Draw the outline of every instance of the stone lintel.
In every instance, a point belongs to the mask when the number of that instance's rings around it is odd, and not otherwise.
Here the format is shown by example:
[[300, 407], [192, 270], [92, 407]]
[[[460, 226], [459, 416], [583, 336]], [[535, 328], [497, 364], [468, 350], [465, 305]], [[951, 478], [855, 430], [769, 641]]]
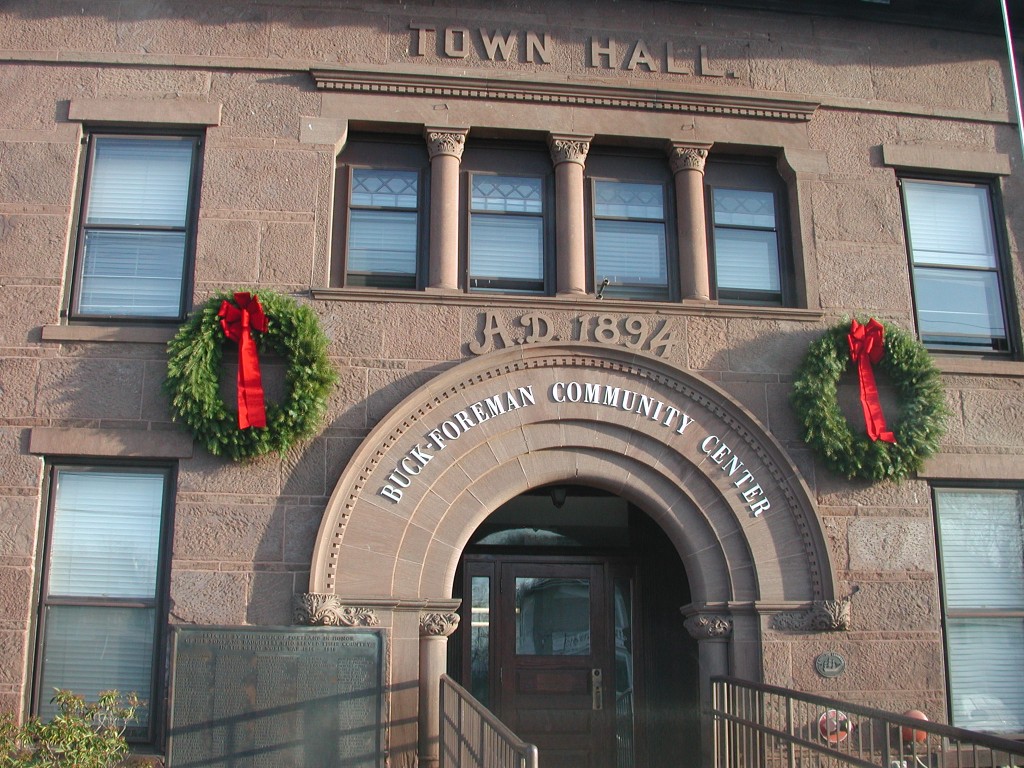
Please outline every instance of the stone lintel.
[[194, 442], [191, 436], [181, 431], [160, 430], [156, 431], [79, 428], [35, 427], [30, 431], [29, 452], [36, 455], [162, 459], [192, 458]]
[[115, 123], [119, 124], [213, 126], [220, 125], [222, 105], [218, 103], [165, 99], [72, 99], [69, 106], [69, 120], [90, 123]]

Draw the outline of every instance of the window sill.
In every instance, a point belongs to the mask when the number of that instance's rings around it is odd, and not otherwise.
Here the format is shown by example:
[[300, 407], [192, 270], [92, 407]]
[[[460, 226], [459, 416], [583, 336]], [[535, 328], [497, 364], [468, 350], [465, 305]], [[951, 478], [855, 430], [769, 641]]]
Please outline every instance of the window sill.
[[321, 287], [311, 289], [311, 298], [321, 301], [386, 302], [422, 304], [442, 304], [454, 306], [481, 306], [530, 307], [534, 308], [620, 312], [674, 316], [700, 316], [722, 318], [767, 318], [814, 322], [826, 317], [823, 311], [789, 307], [773, 307], [753, 305], [721, 304], [714, 301], [688, 301], [674, 302], [620, 299], [608, 297], [599, 300], [593, 294], [582, 294], [549, 296], [488, 293], [472, 293], [431, 289], [421, 290], [407, 290]]
[[933, 360], [942, 374], [963, 375], [1010, 376], [1024, 376], [1024, 362], [1007, 358], [1001, 359], [948, 355], [933, 354]]
[[44, 342], [105, 342], [165, 344], [178, 332], [178, 325], [149, 324], [131, 325], [116, 325], [89, 323], [76, 323], [67, 325], [43, 325], [41, 331], [41, 337]]

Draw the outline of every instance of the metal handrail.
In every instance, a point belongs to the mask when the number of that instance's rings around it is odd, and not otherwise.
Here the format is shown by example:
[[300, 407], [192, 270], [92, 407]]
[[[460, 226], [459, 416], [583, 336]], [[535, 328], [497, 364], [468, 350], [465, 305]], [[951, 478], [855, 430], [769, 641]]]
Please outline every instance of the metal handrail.
[[855, 766], [863, 768], [1017, 768], [1024, 765], [1024, 743], [856, 704], [784, 688], [725, 677], [712, 678], [712, 716], [714, 723], [714, 764], [716, 768], [793, 768], [809, 766]]
[[538, 748], [520, 739], [489, 710], [449, 676], [441, 675], [440, 728], [440, 768], [538, 768]]

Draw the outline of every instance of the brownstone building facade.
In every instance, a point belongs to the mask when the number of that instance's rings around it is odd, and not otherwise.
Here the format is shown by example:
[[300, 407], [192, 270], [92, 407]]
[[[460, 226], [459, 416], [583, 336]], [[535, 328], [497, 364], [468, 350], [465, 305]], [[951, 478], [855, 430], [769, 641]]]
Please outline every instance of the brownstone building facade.
[[[1009, 735], [1024, 733], [1024, 368], [1021, 329], [1021, 157], [1010, 68], [998, 5], [908, 7], [862, 3], [704, 5], [682, 2], [256, 2], [210, 7], [201, 2], [8, 2], [0, 10], [0, 288], [5, 308], [0, 334], [0, 706], [23, 715], [48, 712], [49, 690], [139, 689], [150, 703], [132, 732], [142, 751], [165, 754], [173, 627], [362, 627], [378, 631], [384, 646], [384, 720], [378, 756], [393, 766], [435, 765], [438, 676], [450, 673], [558, 765], [660, 766], [697, 751], [710, 677], [724, 673]], [[287, 293], [317, 314], [338, 380], [319, 434], [278, 453], [239, 463], [208, 452], [173, 417], [164, 391], [168, 343], [189, 314], [219, 290]], [[942, 373], [950, 415], [940, 451], [902, 482], [849, 480], [832, 473], [805, 444], [788, 398], [796, 370], [812, 340], [850, 316], [874, 316], [920, 338]], [[285, 398], [284, 359], [268, 357], [264, 373], [269, 399]], [[850, 424], [861, 418], [852, 366], [839, 391]], [[898, 423], [901, 403], [881, 380], [885, 410]], [[232, 368], [225, 365], [223, 396], [233, 408]], [[821, 674], [821, 657], [840, 661], [840, 675]]]

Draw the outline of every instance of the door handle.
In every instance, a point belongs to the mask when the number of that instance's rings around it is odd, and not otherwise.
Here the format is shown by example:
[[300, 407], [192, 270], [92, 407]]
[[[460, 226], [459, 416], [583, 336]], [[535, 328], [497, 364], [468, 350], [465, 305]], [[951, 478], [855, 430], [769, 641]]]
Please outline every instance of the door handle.
[[591, 673], [592, 705], [592, 710], [603, 710], [603, 676], [601, 668], [592, 668]]

